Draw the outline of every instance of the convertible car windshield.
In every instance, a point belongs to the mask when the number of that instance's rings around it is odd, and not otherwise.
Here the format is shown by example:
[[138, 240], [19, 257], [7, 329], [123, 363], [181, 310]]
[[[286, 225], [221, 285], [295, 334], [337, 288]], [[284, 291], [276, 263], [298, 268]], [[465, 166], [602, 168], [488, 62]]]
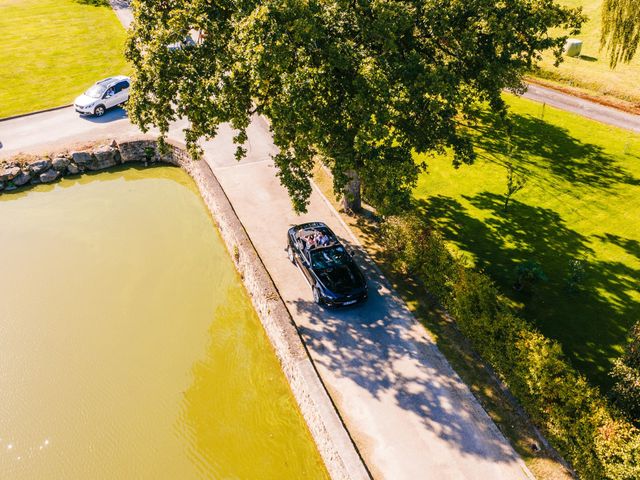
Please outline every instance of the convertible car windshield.
[[343, 246], [337, 246], [333, 247], [328, 247], [310, 251], [312, 267], [316, 270], [321, 270], [338, 267], [347, 263], [349, 257]]

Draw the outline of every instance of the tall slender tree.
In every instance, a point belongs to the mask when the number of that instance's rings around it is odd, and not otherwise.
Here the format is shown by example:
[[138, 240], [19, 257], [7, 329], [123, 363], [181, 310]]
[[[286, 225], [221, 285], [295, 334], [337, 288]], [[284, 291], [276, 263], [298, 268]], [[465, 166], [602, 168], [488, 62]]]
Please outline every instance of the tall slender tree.
[[[522, 74], [550, 48], [559, 62], [565, 37], [555, 36], [556, 26], [575, 33], [584, 19], [579, 11], [560, 6], [551, 0], [133, 0], [134, 20], [126, 54], [135, 67], [129, 109], [130, 118], [145, 130], [155, 124], [165, 134], [172, 119], [186, 116], [191, 122], [185, 138], [192, 153], [198, 154], [197, 139], [214, 136], [220, 123], [229, 122], [236, 129], [237, 157], [242, 157], [247, 127], [254, 112], [267, 116], [278, 153], [274, 159], [282, 184], [287, 188], [297, 211], [304, 211], [311, 191], [310, 178], [315, 158], [320, 158], [333, 170], [335, 192], [345, 193], [346, 205], [357, 210], [361, 189], [369, 201], [384, 211], [394, 211], [409, 200], [411, 189], [424, 165], [415, 163], [412, 153], [451, 150], [456, 164], [473, 162], [474, 152], [465, 124], [474, 120], [477, 102], [489, 104], [494, 110], [506, 111], [501, 95], [504, 88], [523, 91]], [[194, 31], [203, 32], [203, 41], [194, 47], [168, 48]]]
[[608, 53], [611, 67], [615, 68], [619, 62], [628, 63], [634, 57], [640, 44], [640, 0], [604, 0], [602, 7], [602, 20], [601, 47], [606, 49]]

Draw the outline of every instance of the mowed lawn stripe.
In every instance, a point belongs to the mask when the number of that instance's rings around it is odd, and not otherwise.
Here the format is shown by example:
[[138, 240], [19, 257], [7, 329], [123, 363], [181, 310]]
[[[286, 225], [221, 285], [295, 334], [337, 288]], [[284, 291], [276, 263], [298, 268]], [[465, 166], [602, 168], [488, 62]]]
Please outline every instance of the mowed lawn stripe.
[[[525, 317], [532, 321], [547, 335], [560, 341], [573, 363], [596, 383], [606, 387], [612, 360], [621, 353], [629, 328], [640, 316], [640, 136], [547, 107], [543, 110], [540, 104], [508, 96], [515, 124], [513, 140], [514, 150], [509, 157], [517, 170], [529, 172], [526, 187], [515, 195], [507, 212], [502, 211], [506, 189], [506, 144], [504, 132], [483, 127], [476, 138], [480, 156], [476, 164], [453, 169], [450, 157], [426, 157], [430, 172], [422, 176], [415, 191], [416, 200], [425, 210], [428, 219], [438, 225], [452, 245], [492, 276]], [[517, 292], [513, 289], [515, 265], [532, 259], [542, 265], [549, 280], [536, 286], [531, 294]], [[573, 259], [583, 260], [586, 270], [583, 290], [575, 293], [568, 291], [566, 279]]]
[[126, 33], [110, 7], [86, 5], [75, 0], [0, 0], [0, 27], [3, 48], [0, 57], [0, 118], [70, 103], [92, 83], [107, 76], [131, 72], [123, 56]]

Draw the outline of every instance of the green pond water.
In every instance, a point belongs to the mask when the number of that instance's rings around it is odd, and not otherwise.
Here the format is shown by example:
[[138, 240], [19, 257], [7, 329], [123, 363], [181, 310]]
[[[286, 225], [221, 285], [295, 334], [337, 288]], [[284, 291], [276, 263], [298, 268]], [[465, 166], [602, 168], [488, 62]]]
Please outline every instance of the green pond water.
[[328, 478], [323, 465], [269, 343], [217, 231], [190, 177], [175, 167], [107, 172], [0, 197], [0, 479], [223, 479], [303, 479]]

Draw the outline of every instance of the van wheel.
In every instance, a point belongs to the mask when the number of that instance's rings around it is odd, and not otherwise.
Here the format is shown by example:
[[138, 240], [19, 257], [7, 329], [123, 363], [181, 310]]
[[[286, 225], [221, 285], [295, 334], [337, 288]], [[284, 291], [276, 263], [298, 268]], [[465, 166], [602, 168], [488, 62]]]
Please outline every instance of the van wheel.
[[102, 105], [100, 105], [96, 107], [94, 111], [94, 115], [97, 117], [99, 117], [103, 116], [106, 110], [104, 106]]
[[293, 251], [291, 246], [289, 245], [287, 248], [287, 254], [290, 261], [295, 264], [295, 260]]

